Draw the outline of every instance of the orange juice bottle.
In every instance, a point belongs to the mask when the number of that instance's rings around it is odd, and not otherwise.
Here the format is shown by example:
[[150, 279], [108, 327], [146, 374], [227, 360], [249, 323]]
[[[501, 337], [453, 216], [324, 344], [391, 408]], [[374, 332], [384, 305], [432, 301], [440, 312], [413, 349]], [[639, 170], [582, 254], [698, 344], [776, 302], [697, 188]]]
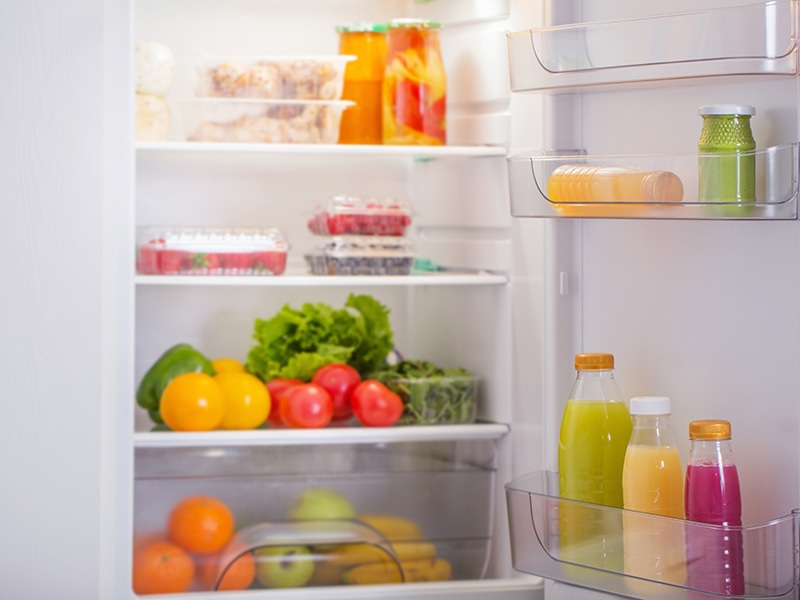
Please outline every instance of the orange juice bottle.
[[[632, 427], [628, 408], [614, 378], [614, 358], [612, 354], [579, 354], [575, 356], [576, 379], [566, 405], [561, 424], [558, 455], [560, 496], [567, 499], [619, 508], [623, 506], [622, 485], [622, 467]], [[560, 548], [562, 560], [614, 571], [622, 572], [623, 564], [621, 511], [612, 511], [573, 502], [563, 502], [559, 504]]]
[[[623, 503], [626, 510], [623, 516], [624, 563], [626, 574], [681, 585], [685, 585], [684, 533], [682, 519], [684, 515], [683, 474], [679, 452], [670, 427], [671, 401], [666, 397], [637, 397], [631, 399], [630, 405], [633, 427], [623, 466]], [[648, 513], [677, 519], [652, 518], [638, 513]]]
[[356, 56], [355, 60], [348, 63], [345, 69], [342, 99], [354, 101], [355, 105], [344, 111], [341, 119], [339, 143], [348, 144], [382, 144], [382, 83], [386, 64], [387, 46], [386, 34], [387, 28], [385, 24], [359, 23], [351, 23], [336, 27], [339, 37], [339, 54]]

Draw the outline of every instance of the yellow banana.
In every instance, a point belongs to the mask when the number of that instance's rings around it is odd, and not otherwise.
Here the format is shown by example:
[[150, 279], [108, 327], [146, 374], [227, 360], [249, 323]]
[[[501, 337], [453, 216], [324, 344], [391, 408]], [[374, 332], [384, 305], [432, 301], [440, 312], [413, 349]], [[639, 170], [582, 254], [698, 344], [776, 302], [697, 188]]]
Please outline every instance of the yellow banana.
[[416, 540], [423, 537], [421, 527], [414, 521], [407, 518], [394, 515], [382, 515], [369, 514], [357, 516], [357, 519], [374, 528], [390, 541], [401, 541]]
[[315, 565], [314, 572], [311, 579], [308, 584], [310, 586], [318, 586], [337, 585], [342, 583], [341, 577], [344, 569], [343, 567], [325, 562], [317, 562]]
[[[368, 544], [350, 544], [337, 546], [329, 552], [326, 552], [326, 564], [349, 567], [365, 563], [386, 562], [394, 562], [391, 556], [381, 547]], [[419, 542], [395, 542], [390, 544], [391, 548], [400, 561], [410, 561], [434, 558], [436, 554], [436, 546], [429, 542], [417, 541]]]
[[423, 560], [401, 561], [401, 566], [404, 578], [403, 578], [396, 564], [391, 562], [363, 564], [342, 573], [342, 581], [348, 584], [368, 585], [373, 584], [384, 584], [406, 582], [421, 582], [449, 580], [452, 568], [447, 560], [440, 558], [432, 558]]

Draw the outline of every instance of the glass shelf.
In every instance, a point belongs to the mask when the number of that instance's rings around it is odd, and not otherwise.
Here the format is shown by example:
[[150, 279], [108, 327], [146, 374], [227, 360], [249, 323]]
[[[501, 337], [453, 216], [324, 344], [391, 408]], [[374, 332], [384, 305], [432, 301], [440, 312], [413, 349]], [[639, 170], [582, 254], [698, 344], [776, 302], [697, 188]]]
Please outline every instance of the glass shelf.
[[[513, 156], [508, 159], [512, 215], [516, 217], [545, 217], [683, 219], [789, 220], [797, 218], [798, 176], [798, 144], [794, 143], [757, 150], [748, 154], [754, 158], [756, 172], [755, 191], [756, 202], [738, 204], [702, 201], [698, 201], [698, 160], [725, 158], [731, 155], [702, 154], [646, 155], [599, 155], [577, 154], [566, 155], [526, 154]], [[600, 199], [583, 198], [573, 191], [569, 202], [565, 202], [561, 196], [558, 203], [548, 196], [548, 182], [555, 169], [563, 165], [602, 166], [641, 172], [668, 171], [680, 178], [683, 190], [683, 200], [677, 202], [637, 200], [631, 197], [615, 195], [619, 188]]]
[[[558, 498], [558, 474], [553, 472], [536, 472], [521, 477], [506, 485], [513, 567], [518, 571], [625, 596], [656, 600], [709, 599], [722, 596], [709, 593], [705, 584], [689, 587], [686, 573], [711, 558], [707, 552], [688, 560], [684, 557], [693, 552], [693, 541], [698, 539], [718, 541], [720, 535], [741, 545], [744, 569], [744, 594], [723, 597], [750, 598], [796, 598], [800, 565], [795, 551], [800, 514], [797, 510], [791, 514], [758, 525], [727, 528]], [[636, 531], [652, 536], [654, 532], [663, 540], [676, 536], [682, 543], [669, 545], [669, 551], [680, 559], [664, 561], [673, 568], [663, 581], [625, 574], [623, 522], [628, 524], [627, 535], [631, 535], [630, 522], [635, 519]], [[583, 537], [580, 545], [562, 546], [558, 511], [569, 512], [573, 518], [584, 519], [584, 532], [594, 526], [602, 527], [594, 539]], [[602, 540], [605, 555], [601, 564], [593, 541]]]
[[509, 33], [507, 38], [512, 92], [579, 88], [608, 84], [665, 81], [716, 76], [757, 75], [798, 75], [798, 50], [797, 46], [798, 18], [796, 0], [777, 0], [740, 6], [632, 19], [581, 23]]

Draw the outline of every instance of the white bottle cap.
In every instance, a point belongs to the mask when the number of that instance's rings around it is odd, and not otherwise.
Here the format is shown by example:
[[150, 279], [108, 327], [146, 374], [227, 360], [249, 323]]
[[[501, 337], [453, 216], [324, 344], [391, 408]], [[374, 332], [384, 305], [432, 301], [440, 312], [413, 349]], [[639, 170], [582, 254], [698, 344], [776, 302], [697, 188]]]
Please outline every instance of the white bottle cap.
[[635, 397], [630, 399], [630, 414], [635, 415], [667, 415], [671, 414], [671, 402], [669, 397], [659, 396], [648, 396], [644, 397]]
[[756, 110], [754, 106], [741, 104], [717, 104], [713, 105], [707, 105], [699, 107], [699, 115], [740, 115], [753, 116], [756, 114]]

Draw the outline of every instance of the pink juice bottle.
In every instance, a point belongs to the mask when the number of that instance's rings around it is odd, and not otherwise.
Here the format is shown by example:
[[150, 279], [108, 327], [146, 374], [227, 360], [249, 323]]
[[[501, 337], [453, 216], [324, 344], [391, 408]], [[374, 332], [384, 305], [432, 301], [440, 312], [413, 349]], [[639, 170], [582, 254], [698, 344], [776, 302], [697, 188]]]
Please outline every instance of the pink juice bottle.
[[732, 452], [730, 422], [722, 420], [692, 421], [689, 426], [691, 445], [685, 481], [685, 516], [687, 520], [722, 526], [731, 526], [729, 529], [686, 524], [686, 552], [687, 586], [694, 589], [728, 595], [743, 595], [745, 590], [744, 579], [741, 496], [738, 474]]

